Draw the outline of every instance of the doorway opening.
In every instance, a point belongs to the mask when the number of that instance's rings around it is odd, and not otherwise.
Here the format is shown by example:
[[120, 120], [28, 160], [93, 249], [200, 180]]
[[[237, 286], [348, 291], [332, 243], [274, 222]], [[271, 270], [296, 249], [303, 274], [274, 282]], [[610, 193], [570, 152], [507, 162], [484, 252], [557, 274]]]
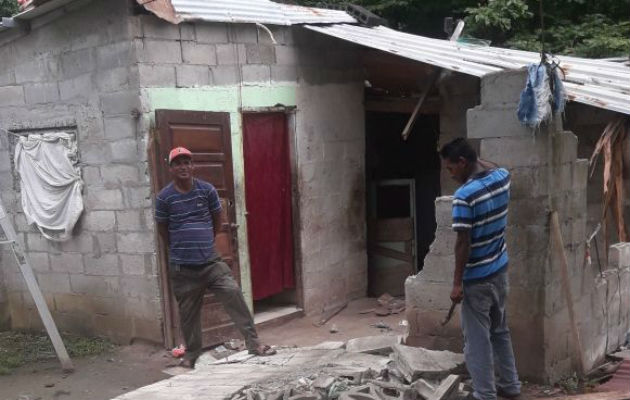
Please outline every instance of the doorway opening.
[[250, 262], [250, 268], [255, 319], [257, 324], [263, 323], [269, 320], [275, 320], [299, 312], [295, 268], [293, 225], [293, 200], [291, 150], [288, 118], [286, 112], [243, 112], [243, 142], [248, 241]]
[[439, 114], [423, 114], [419, 115], [407, 140], [402, 140], [401, 133], [410, 117], [408, 113], [367, 111], [366, 116], [366, 162], [368, 238], [368, 295], [377, 297], [387, 293], [393, 296], [404, 296], [404, 282], [407, 276], [414, 274], [422, 269], [424, 259], [434, 238], [436, 225], [434, 200], [440, 195], [440, 161], [438, 152]]

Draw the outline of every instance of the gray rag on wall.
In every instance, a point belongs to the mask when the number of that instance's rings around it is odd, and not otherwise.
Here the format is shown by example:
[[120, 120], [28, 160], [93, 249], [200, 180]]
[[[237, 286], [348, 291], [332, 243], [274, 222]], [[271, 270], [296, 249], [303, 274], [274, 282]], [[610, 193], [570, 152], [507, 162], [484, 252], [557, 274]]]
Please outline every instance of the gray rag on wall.
[[74, 135], [62, 132], [50, 132], [52, 133], [32, 134], [20, 138], [16, 146], [14, 158], [16, 169], [19, 173], [21, 181], [21, 203], [28, 224], [35, 223], [43, 236], [50, 240], [57, 241], [65, 241], [71, 238], [73, 229], [83, 210], [83, 202], [81, 194], [83, 183], [77, 163], [77, 147]]

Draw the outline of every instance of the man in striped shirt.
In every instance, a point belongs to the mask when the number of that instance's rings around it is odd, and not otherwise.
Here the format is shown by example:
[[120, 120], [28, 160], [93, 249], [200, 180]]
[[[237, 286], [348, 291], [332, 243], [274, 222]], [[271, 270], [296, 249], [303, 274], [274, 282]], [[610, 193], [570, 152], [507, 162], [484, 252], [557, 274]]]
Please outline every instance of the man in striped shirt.
[[[509, 197], [510, 175], [507, 170], [477, 158], [476, 152], [465, 139], [458, 138], [443, 146], [440, 152], [445, 166], [454, 180], [463, 185], [454, 193], [453, 206], [453, 228], [457, 233], [455, 249], [455, 268], [451, 300], [455, 303], [462, 302], [462, 327], [464, 332], [466, 365], [472, 378], [475, 398], [481, 400], [495, 400], [498, 396], [513, 398], [519, 397], [521, 386], [518, 377], [506, 315], [505, 304], [508, 289], [507, 274], [508, 258], [505, 237]], [[495, 372], [499, 376], [495, 383]]]
[[187, 347], [182, 366], [192, 367], [202, 348], [201, 311], [204, 296], [207, 289], [211, 290], [222, 304], [237, 328], [244, 337], [249, 352], [258, 355], [269, 355], [276, 352], [259, 342], [253, 319], [238, 285], [233, 278], [229, 266], [224, 263], [216, 251], [214, 243], [215, 231], [221, 230], [221, 206], [216, 189], [209, 183], [193, 177], [194, 166], [191, 152], [182, 146], [172, 149], [169, 155], [169, 166], [173, 181], [159, 192], [156, 198], [155, 217], [158, 224], [158, 231], [164, 243], [168, 243], [171, 281], [174, 294], [178, 303], [182, 329]]

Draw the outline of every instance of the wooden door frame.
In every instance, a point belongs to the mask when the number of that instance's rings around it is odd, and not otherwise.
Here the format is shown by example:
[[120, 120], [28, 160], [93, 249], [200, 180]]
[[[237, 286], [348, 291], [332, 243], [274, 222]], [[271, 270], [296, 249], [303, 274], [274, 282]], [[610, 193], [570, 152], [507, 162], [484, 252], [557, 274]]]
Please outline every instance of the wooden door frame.
[[[169, 152], [172, 147], [171, 137], [167, 135], [168, 142], [162, 144], [159, 127], [167, 123], [165, 114], [174, 115], [186, 121], [190, 113], [210, 115], [223, 120], [222, 124], [225, 128], [224, 134], [229, 139], [229, 143], [224, 152], [229, 155], [231, 162], [224, 165], [228, 172], [226, 182], [226, 186], [231, 188], [233, 196], [235, 196], [234, 183], [232, 150], [231, 145], [231, 135], [230, 112], [194, 111], [186, 110], [154, 109], [155, 125], [150, 131], [150, 141], [147, 149], [152, 186], [155, 196], [170, 180], [168, 168], [160, 169], [160, 165], [167, 162]], [[174, 316], [176, 303], [172, 301], [174, 297], [172, 293], [169, 275], [169, 262], [165, 244], [160, 237], [156, 226], [154, 230], [159, 276], [160, 287], [162, 298], [164, 344], [168, 348], [176, 346], [179, 333], [175, 332], [177, 328]], [[228, 219], [227, 223], [233, 242], [233, 259], [237, 266], [237, 274], [234, 278], [241, 285], [240, 262], [238, 247], [237, 232], [233, 232]], [[229, 219], [236, 222], [236, 205], [234, 201], [234, 206], [229, 209]]]
[[[286, 118], [289, 149], [290, 177], [291, 181], [292, 228], [293, 232], [293, 251], [294, 273], [296, 288], [297, 307], [304, 309], [304, 303], [302, 271], [301, 232], [300, 209], [300, 197], [298, 179], [298, 166], [299, 162], [297, 152], [297, 142], [298, 138], [296, 126], [296, 107], [263, 107], [259, 108], [240, 108], [242, 120], [246, 114], [277, 113], [284, 113]], [[243, 159], [246, 157], [243, 152]], [[244, 181], [247, 178], [243, 176]], [[243, 130], [242, 135], [245, 135]]]

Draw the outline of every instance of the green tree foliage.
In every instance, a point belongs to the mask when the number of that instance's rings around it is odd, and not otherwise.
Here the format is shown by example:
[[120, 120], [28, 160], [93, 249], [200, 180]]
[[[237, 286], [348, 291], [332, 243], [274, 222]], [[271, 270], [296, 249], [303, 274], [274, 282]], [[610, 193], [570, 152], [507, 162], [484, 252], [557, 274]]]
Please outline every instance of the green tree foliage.
[[[509, 47], [534, 51], [540, 50], [540, 0], [337, 0], [329, 0], [324, 3], [320, 0], [282, 0], [311, 6], [334, 5], [344, 5], [349, 2], [362, 6], [388, 20], [391, 27], [412, 33], [441, 38], [446, 36], [442, 29], [444, 17], [464, 18], [467, 22], [463, 34], [489, 40], [496, 46]], [[627, 56], [630, 52], [630, 0], [542, 0], [545, 30], [545, 49], [555, 54], [567, 54], [588, 57], [609, 57], [623, 55]]]
[[0, 0], [0, 16], [3, 16], [8, 17], [13, 15], [17, 13], [19, 9], [18, 6], [17, 0]]

